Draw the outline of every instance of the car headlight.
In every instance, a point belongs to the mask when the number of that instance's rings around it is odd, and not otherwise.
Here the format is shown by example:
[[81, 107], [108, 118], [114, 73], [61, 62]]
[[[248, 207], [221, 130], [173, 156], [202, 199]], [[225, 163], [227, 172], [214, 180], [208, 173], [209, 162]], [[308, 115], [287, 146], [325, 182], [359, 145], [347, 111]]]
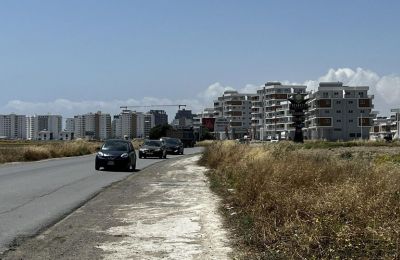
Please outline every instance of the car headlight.
[[144, 152], [148, 150], [143, 148], [142, 148], [138, 150]]
[[100, 157], [104, 157], [105, 156], [103, 152], [99, 152], [96, 154]]
[[127, 158], [129, 156], [128, 153], [123, 153], [121, 156], [121, 158]]
[[159, 152], [161, 151], [161, 149], [157, 149], [154, 151]]

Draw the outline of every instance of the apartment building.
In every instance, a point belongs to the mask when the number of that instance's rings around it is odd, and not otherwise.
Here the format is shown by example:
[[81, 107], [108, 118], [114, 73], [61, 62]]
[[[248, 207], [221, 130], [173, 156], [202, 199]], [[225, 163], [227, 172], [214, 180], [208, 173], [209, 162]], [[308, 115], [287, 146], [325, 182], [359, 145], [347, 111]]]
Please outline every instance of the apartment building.
[[70, 132], [74, 132], [75, 130], [75, 119], [73, 118], [67, 118], [66, 120], [65, 131]]
[[291, 137], [293, 138], [294, 133], [294, 129], [292, 126], [292, 116], [289, 110], [289, 105], [288, 98], [295, 93], [306, 93], [306, 86], [302, 85], [284, 85], [279, 82], [267, 82], [261, 89], [257, 90], [256, 95], [251, 97], [252, 104], [251, 113], [251, 134], [253, 139], [261, 140], [274, 139], [287, 139]]
[[26, 116], [24, 115], [8, 114], [10, 115], [0, 115], [0, 138], [5, 139], [25, 139], [27, 138], [26, 121]]
[[191, 110], [181, 109], [183, 110], [178, 110], [172, 123], [173, 126], [176, 127], [193, 127], [193, 120], [195, 116], [192, 112]]
[[62, 129], [62, 115], [35, 115], [28, 117], [27, 122], [27, 139], [34, 140], [59, 140]]
[[393, 117], [389, 117], [377, 116], [377, 117], [373, 119], [373, 125], [370, 129], [370, 139], [373, 140], [384, 140], [385, 137], [392, 136], [392, 138], [395, 133], [392, 133], [397, 131], [394, 128], [395, 122]]
[[149, 113], [145, 113], [144, 116], [144, 137], [147, 138], [149, 137], [151, 128], [153, 128], [155, 125], [155, 118], [154, 114]]
[[308, 102], [309, 108], [306, 115], [305, 137], [309, 139], [323, 139], [331, 141], [342, 140], [346, 141], [353, 139], [369, 139], [370, 129], [372, 125], [374, 116], [372, 112], [373, 104], [373, 95], [368, 95], [369, 86], [345, 86], [340, 82], [321, 82], [317, 91], [308, 95]]
[[168, 116], [165, 110], [151, 110], [147, 113], [153, 114], [154, 116], [154, 122], [155, 126], [160, 125], [164, 125], [168, 124]]
[[129, 110], [124, 110], [118, 115], [114, 116], [114, 119], [112, 124], [114, 129], [113, 133], [115, 138], [127, 138], [132, 139], [137, 137], [137, 123], [138, 121], [137, 116], [137, 112], [136, 112]]
[[226, 118], [228, 122], [225, 130], [216, 132], [215, 133], [217, 139], [234, 139], [241, 138], [245, 135], [248, 135], [251, 130], [251, 125], [252, 97], [256, 94], [242, 94], [235, 91], [225, 91], [223, 95], [214, 101], [214, 118]]
[[111, 118], [110, 114], [103, 113], [99, 111], [95, 113], [89, 113], [82, 115], [77, 115], [72, 119], [67, 119], [66, 124], [66, 132], [73, 132], [75, 138], [83, 138], [93, 140], [106, 140], [112, 137], [112, 127]]
[[289, 111], [289, 104], [288, 100], [292, 95], [297, 93], [304, 94], [306, 93], [306, 85], [283, 85], [279, 82], [267, 82], [264, 89], [263, 87], [262, 97], [263, 103], [263, 111], [265, 115], [265, 119], [263, 127], [261, 128], [260, 135], [261, 139], [287, 139], [294, 136], [294, 131], [291, 113]]
[[[148, 113], [139, 112], [135, 112], [136, 114], [137, 121], [136, 128], [136, 137], [139, 138], [149, 138], [150, 134], [150, 130], [155, 126], [156, 126], [156, 116], [152, 113], [148, 112]], [[164, 124], [162, 123], [163, 124], [158, 124], [160, 125]]]

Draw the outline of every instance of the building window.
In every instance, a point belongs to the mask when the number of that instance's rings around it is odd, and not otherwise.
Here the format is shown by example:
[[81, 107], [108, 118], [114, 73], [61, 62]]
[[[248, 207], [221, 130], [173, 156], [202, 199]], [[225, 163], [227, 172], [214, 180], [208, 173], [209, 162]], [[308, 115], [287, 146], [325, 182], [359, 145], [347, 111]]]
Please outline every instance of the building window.
[[339, 119], [335, 121], [338, 123], [340, 123], [342, 121]]
[[352, 123], [354, 121], [351, 119], [350, 118], [349, 123]]
[[362, 97], [364, 96], [364, 92], [359, 92], [359, 96]]
[[336, 113], [341, 113], [341, 110], [337, 110]]
[[334, 128], [334, 131], [342, 131], [342, 129], [340, 128]]
[[355, 137], [355, 133], [351, 133], [350, 132], [349, 137]]
[[351, 100], [347, 103], [352, 104], [353, 104], [353, 100], [352, 102]]
[[334, 95], [337, 96], [340, 94], [338, 92], [334, 92]]
[[341, 104], [341, 101], [337, 100], [339, 101], [336, 101], [336, 104]]
[[349, 110], [348, 114], [349, 113], [353, 113], [353, 110]]
[[324, 98], [327, 98], [329, 96], [327, 92], [324, 92], [322, 93]]
[[329, 110], [325, 110], [325, 113], [328, 114], [331, 112]]

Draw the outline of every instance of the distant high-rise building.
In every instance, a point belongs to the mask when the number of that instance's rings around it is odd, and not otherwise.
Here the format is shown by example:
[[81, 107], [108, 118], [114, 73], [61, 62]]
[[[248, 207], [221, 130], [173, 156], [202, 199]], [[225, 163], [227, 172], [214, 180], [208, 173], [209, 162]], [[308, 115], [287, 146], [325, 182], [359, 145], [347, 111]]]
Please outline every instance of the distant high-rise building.
[[150, 110], [149, 113], [154, 115], [154, 123], [156, 126], [159, 125], [164, 125], [168, 124], [168, 116], [166, 112], [167, 111], [161, 110]]
[[26, 124], [26, 116], [24, 115], [8, 114], [10, 115], [0, 115], [0, 136], [1, 138], [12, 139], [26, 139], [27, 135]]
[[150, 131], [155, 125], [155, 118], [154, 114], [149, 113], [145, 113], [144, 116], [144, 137], [147, 138], [150, 136]]
[[74, 118], [67, 118], [66, 121], [66, 125], [65, 130], [69, 132], [74, 132], [75, 128], [75, 122]]
[[76, 115], [74, 118], [73, 123], [71, 121], [69, 124], [71, 129], [73, 124], [74, 134], [76, 138], [85, 138], [99, 140], [105, 140], [111, 138], [112, 134], [112, 129], [111, 116], [100, 111], [94, 113], [89, 113], [82, 115]]
[[[43, 140], [43, 136], [46, 136], [45, 140], [59, 140], [62, 129], [62, 115], [35, 115], [28, 118], [27, 123], [28, 121], [27, 131], [28, 129], [28, 139], [37, 140]], [[40, 134], [41, 132], [46, 134]]]
[[126, 138], [132, 139], [137, 137], [137, 116], [136, 112], [129, 110], [124, 110], [118, 115], [114, 116], [113, 125], [114, 130], [114, 134], [116, 138], [123, 138], [128, 137]]

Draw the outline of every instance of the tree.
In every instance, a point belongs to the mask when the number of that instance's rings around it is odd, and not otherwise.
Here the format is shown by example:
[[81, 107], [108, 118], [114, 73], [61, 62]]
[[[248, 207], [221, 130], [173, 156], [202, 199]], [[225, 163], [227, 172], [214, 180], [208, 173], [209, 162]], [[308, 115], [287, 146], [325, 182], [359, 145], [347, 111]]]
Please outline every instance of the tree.
[[207, 128], [203, 128], [201, 132], [200, 140], [214, 140], [215, 138], [209, 131]]
[[154, 127], [150, 130], [149, 137], [151, 139], [160, 139], [161, 137], [165, 137], [167, 135], [167, 131], [172, 129], [172, 126], [168, 124], [163, 124], [165, 125], [158, 125]]

